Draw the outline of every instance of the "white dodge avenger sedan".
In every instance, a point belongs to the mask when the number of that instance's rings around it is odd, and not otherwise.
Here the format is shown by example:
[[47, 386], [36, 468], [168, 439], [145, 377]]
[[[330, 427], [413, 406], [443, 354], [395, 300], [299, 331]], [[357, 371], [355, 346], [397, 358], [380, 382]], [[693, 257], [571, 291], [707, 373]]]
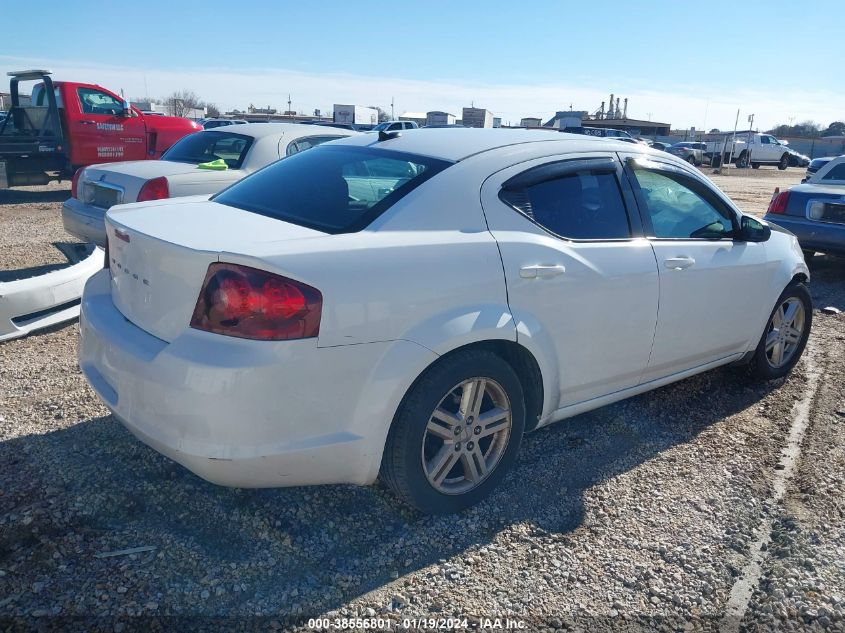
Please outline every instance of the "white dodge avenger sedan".
[[284, 158], [208, 199], [188, 198], [122, 206], [107, 213], [107, 267], [89, 280], [82, 301], [80, 364], [86, 378], [114, 414], [139, 439], [208, 480], [228, 486], [265, 487], [336, 483], [369, 484], [380, 476], [400, 498], [426, 512], [454, 512], [475, 503], [489, 493], [513, 465], [525, 432], [727, 363], [743, 362], [764, 379], [786, 375], [798, 361], [807, 342], [812, 316], [807, 267], [793, 235], [744, 215], [700, 172], [667, 153], [610, 140], [531, 130], [426, 129], [352, 137]]

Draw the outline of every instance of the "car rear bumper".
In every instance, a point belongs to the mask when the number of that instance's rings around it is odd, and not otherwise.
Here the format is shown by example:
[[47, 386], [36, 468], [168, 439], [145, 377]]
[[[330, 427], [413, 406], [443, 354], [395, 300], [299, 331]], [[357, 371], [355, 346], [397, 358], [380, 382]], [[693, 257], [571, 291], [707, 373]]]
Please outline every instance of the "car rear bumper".
[[86, 204], [74, 198], [70, 198], [62, 204], [62, 219], [65, 230], [70, 234], [86, 242], [91, 242], [105, 248], [106, 239], [104, 219], [107, 210]]
[[242, 487], [268, 487], [336, 483], [368, 484], [376, 477], [389, 424], [407, 385], [379, 377], [402, 374], [397, 358], [426, 363], [436, 355], [420, 346], [402, 341], [320, 348], [315, 339], [273, 342], [255, 341], [217, 335], [188, 328], [169, 344], [149, 334], [125, 319], [111, 301], [109, 272], [104, 270], [89, 281], [83, 296], [80, 319], [79, 364], [87, 380], [115, 415], [138, 439], [207, 480], [224, 485]]
[[813, 221], [803, 217], [790, 216], [778, 214], [765, 214], [764, 219], [769, 222], [787, 229], [796, 236], [803, 250], [815, 250], [826, 253], [841, 255], [845, 255], [845, 224]]

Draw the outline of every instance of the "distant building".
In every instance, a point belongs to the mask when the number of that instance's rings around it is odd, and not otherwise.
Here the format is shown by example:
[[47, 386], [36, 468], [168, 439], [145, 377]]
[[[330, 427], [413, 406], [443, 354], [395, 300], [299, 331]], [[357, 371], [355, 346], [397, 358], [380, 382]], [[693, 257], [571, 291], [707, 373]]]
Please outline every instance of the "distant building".
[[566, 127], [579, 127], [584, 119], [588, 118], [588, 111], [577, 111], [570, 110], [566, 111], [559, 111], [548, 121], [543, 126], [558, 129], [562, 129]]
[[416, 122], [420, 126], [426, 125], [427, 116], [426, 113], [416, 112], [406, 112], [399, 116], [399, 120], [411, 121]]
[[500, 128], [502, 125], [502, 118], [500, 117], [493, 117], [493, 127], [496, 128]]
[[525, 117], [520, 120], [520, 127], [540, 127], [542, 124], [542, 119], [537, 117]]
[[489, 128], [493, 127], [493, 114], [489, 111], [482, 108], [464, 107], [462, 113], [462, 122], [465, 127], [485, 128]]
[[456, 117], [453, 114], [441, 111], [431, 111], [426, 114], [425, 125], [454, 125], [456, 121]]

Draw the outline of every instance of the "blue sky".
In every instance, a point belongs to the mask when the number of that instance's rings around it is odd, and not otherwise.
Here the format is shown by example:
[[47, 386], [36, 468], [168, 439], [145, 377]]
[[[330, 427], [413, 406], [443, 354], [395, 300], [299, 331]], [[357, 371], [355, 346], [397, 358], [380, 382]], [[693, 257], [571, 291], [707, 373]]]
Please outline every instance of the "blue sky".
[[91, 2], [82, 0], [50, 6], [49, 19], [34, 21], [30, 4], [4, 1], [0, 72], [30, 65], [47, 65], [58, 78], [93, 82], [137, 96], [160, 95], [185, 87], [225, 108], [268, 105], [283, 108], [289, 91], [297, 111], [330, 110], [333, 102], [388, 106], [394, 96], [397, 112], [441, 109], [456, 112], [472, 101], [515, 123], [522, 116], [550, 116], [557, 108], [594, 109], [612, 93], [629, 98], [629, 116], [671, 122], [673, 126], [730, 127], [739, 107], [743, 118], [754, 111], [761, 126], [810, 118], [824, 124], [845, 118], [845, 46], [845, 1], [671, 2], [667, 1], [539, 2], [351, 2], [347, 1], [230, 3], [146, 0], [142, 3]]

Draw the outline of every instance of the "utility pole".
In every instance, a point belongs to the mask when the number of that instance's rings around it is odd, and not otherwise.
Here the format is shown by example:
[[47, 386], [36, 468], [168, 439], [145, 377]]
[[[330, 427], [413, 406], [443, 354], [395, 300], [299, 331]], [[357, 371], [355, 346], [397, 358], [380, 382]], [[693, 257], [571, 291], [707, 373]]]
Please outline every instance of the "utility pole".
[[391, 97], [391, 120], [395, 120], [394, 105], [394, 97]]
[[292, 105], [291, 96], [289, 92], [287, 104], [288, 104], [288, 112], [291, 112], [291, 103]]

